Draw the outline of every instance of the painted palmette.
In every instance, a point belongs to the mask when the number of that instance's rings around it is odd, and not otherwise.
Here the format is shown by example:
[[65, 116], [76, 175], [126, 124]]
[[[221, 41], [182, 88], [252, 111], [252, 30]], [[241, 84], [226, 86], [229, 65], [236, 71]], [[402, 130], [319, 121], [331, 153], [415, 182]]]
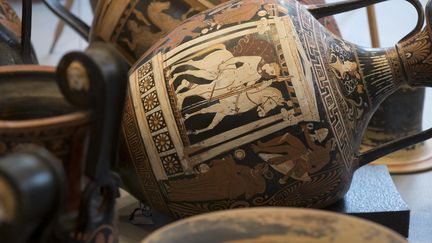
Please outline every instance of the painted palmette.
[[[374, 49], [363, 48], [340, 39], [323, 27], [316, 19], [383, 1], [350, 1], [333, 4], [304, 7], [295, 1], [264, 0], [236, 1], [223, 4], [188, 19], [152, 47], [130, 71], [128, 96], [123, 121], [124, 144], [127, 149], [123, 154], [139, 181], [132, 186], [141, 188], [142, 194], [135, 195], [160, 211], [179, 217], [215, 210], [239, 207], [272, 206], [324, 207], [342, 198], [349, 186], [353, 172], [360, 166], [386, 154], [429, 138], [430, 131], [399, 140], [362, 154], [358, 152], [364, 129], [379, 104], [403, 84], [416, 85], [427, 85], [427, 54], [430, 50], [428, 28], [419, 34], [424, 18], [420, 2], [410, 1], [419, 12], [419, 21], [415, 29], [396, 48]], [[418, 54], [416, 46], [424, 47], [422, 52]]]

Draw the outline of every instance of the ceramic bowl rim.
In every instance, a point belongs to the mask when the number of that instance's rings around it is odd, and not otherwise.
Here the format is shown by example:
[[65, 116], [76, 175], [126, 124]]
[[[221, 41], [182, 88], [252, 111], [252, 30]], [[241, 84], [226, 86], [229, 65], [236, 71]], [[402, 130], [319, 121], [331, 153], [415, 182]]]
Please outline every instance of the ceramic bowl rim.
[[[33, 119], [23, 120], [2, 120], [0, 117], [0, 131], [7, 130], [16, 129], [37, 128], [41, 127], [66, 126], [70, 124], [77, 125], [84, 124], [89, 121], [89, 112], [85, 111], [75, 111], [66, 114], [58, 115], [51, 117]], [[22, 65], [0, 66], [0, 78], [2, 75], [15, 73], [21, 75], [34, 73], [42, 75], [44, 74], [49, 75], [54, 75], [56, 68], [52, 66], [33, 65]]]

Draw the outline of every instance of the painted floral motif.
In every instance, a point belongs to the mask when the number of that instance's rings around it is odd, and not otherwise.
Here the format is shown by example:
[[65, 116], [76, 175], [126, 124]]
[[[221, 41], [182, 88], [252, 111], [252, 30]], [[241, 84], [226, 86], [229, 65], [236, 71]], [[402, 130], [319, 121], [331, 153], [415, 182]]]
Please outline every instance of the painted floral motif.
[[183, 170], [179, 161], [178, 157], [175, 155], [168, 155], [170, 156], [163, 157], [161, 158], [163, 166], [166, 171], [168, 175], [174, 175], [183, 172]]
[[154, 81], [153, 73], [149, 75], [144, 77], [145, 78], [140, 79], [139, 84], [140, 93], [143, 94], [147, 92], [152, 88], [155, 86]]
[[148, 123], [150, 128], [152, 132], [155, 132], [161, 129], [165, 126], [165, 122], [161, 111], [156, 111], [158, 112], [153, 113], [147, 117]]
[[138, 78], [141, 79], [147, 75], [148, 73], [152, 71], [152, 64], [149, 62], [141, 66], [138, 70]]
[[150, 111], [157, 107], [159, 104], [159, 103], [156, 91], [155, 91], [144, 97], [143, 101], [143, 105], [146, 112]]
[[399, 50], [405, 55], [401, 55], [403, 61], [408, 65], [404, 66], [408, 69], [407, 72], [409, 79], [413, 80], [426, 79], [428, 80], [432, 72], [432, 52], [431, 48], [432, 44], [430, 36], [430, 32], [428, 31], [423, 31], [413, 38], [399, 44]]
[[174, 148], [173, 144], [170, 138], [169, 133], [165, 132], [157, 135], [153, 137], [153, 139], [156, 145], [159, 152], [159, 153], [167, 151]]

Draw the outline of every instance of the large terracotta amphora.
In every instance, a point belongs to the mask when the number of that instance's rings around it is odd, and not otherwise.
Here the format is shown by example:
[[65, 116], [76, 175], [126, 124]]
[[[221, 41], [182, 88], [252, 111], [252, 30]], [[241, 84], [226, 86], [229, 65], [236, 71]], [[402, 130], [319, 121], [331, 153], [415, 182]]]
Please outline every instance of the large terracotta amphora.
[[[95, 16], [91, 28], [77, 17], [73, 15], [67, 10], [56, 0], [45, 0], [45, 3], [57, 14], [86, 39], [92, 42], [98, 40], [103, 40], [114, 45], [128, 61], [131, 64], [135, 63], [153, 44], [188, 18], [202, 11], [228, 1], [226, 0], [139, 0], [115, 1], [100, 1], [95, 12]], [[323, 24], [335, 33], [339, 33], [333, 18], [323, 19]], [[323, 3], [323, 0], [300, 0], [299, 2], [307, 4], [316, 4]]]
[[[64, 8], [57, 0], [45, 0], [44, 2], [57, 14], [86, 39], [92, 42], [97, 40], [101, 40], [111, 43], [122, 55], [131, 64], [135, 63], [142, 54], [166, 34], [173, 29], [188, 17], [192, 16], [203, 10], [214, 7], [219, 4], [227, 1], [225, 0], [214, 0], [210, 1], [206, 0], [159, 0], [155, 1], [145, 0], [111, 1], [99, 1], [92, 27], [88, 26], [77, 17]], [[119, 163], [116, 171], [121, 175], [122, 179], [125, 183], [125, 189], [135, 195], [143, 195], [142, 189], [136, 182], [140, 179], [133, 173], [130, 172], [135, 170], [131, 163]], [[333, 33], [340, 35], [338, 28], [333, 17], [320, 18], [320, 22]], [[301, 0], [297, 2], [304, 4], [323, 4], [324, 0]], [[194, 32], [192, 37], [201, 35], [201, 32]], [[123, 143], [122, 150], [126, 150]]]
[[129, 157], [131, 172], [141, 178], [132, 186], [140, 186], [142, 194], [134, 196], [146, 201], [156, 209], [176, 217], [183, 217], [208, 211], [240, 207], [273, 206], [325, 207], [343, 197], [349, 187], [353, 172], [359, 167], [389, 153], [424, 140], [432, 135], [431, 130], [389, 143], [364, 153], [359, 152], [363, 131], [378, 105], [402, 85], [428, 85], [431, 68], [427, 61], [430, 54], [430, 22], [422, 32], [424, 15], [419, 1], [409, 1], [419, 13], [418, 25], [395, 48], [381, 49], [363, 48], [338, 38], [326, 30], [316, 19], [383, 1], [361, 0], [314, 6], [306, 8], [295, 1], [261, 0], [237, 1], [227, 3], [190, 18], [161, 40], [137, 62], [130, 72], [128, 97], [123, 122], [123, 132], [127, 152], [123, 156]]
[[0, 66], [4, 65], [19, 64], [31, 64], [37, 62], [36, 57], [30, 43], [31, 21], [31, 14], [29, 14], [30, 2], [25, 3], [23, 7], [23, 26], [21, 29], [21, 21], [6, 0], [0, 0], [0, 54], [1, 52], [0, 61]]

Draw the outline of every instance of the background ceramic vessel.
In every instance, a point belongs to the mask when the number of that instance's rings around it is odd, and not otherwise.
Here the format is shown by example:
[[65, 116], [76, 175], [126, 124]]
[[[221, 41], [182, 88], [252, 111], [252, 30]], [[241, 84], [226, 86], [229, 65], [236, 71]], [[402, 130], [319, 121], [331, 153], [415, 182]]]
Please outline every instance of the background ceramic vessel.
[[421, 32], [424, 19], [421, 4], [417, 1], [410, 1], [420, 14], [417, 26], [396, 48], [382, 49], [365, 49], [337, 38], [313, 18], [362, 7], [379, 1], [352, 1], [307, 10], [295, 1], [252, 0], [248, 1], [232, 1], [190, 18], [153, 46], [130, 71], [129, 92], [123, 122], [123, 130], [128, 159], [133, 165], [137, 176], [142, 194], [136, 195], [158, 210], [176, 217], [183, 217], [214, 210], [242, 207], [272, 206], [324, 207], [342, 198], [349, 186], [353, 172], [360, 166], [388, 153], [431, 137], [431, 130], [363, 154], [358, 153], [364, 129], [379, 104], [403, 84], [428, 85], [424, 78], [429, 77], [428, 66], [424, 69], [414, 67], [408, 53], [417, 58], [417, 49], [412, 47], [418, 40], [417, 33], [429, 41], [428, 28]]
[[45, 3], [57, 14], [86, 39], [92, 42], [96, 40], [102, 40], [113, 44], [121, 53], [125, 57], [129, 64], [133, 64], [141, 55], [164, 35], [178, 25], [183, 21], [197, 13], [210, 7], [214, 7], [218, 3], [226, 0], [206, 1], [208, 0], [172, 0], [164, 1], [159, 0], [155, 1], [145, 0], [107, 1], [100, 1], [97, 6], [94, 19], [91, 27], [87, 26], [82, 20], [73, 15], [56, 0], [45, 0]]
[[[423, 113], [425, 98], [425, 89], [421, 88], [414, 89], [409, 87], [404, 87], [391, 96], [384, 102], [380, 106], [375, 114], [372, 118], [365, 133], [364, 139], [362, 143], [365, 150], [370, 149], [385, 143], [405, 136], [414, 134], [422, 131]], [[421, 143], [401, 150], [379, 159], [373, 163], [387, 165], [391, 173], [413, 173], [432, 168], [432, 141], [428, 141]]]
[[186, 242], [195, 243], [202, 242], [234, 242], [239, 243], [246, 242], [294, 242], [299, 243], [303, 242], [314, 243], [343, 243], [347, 242], [360, 243], [364, 242], [377, 243], [402, 243], [408, 241], [396, 233], [380, 225], [364, 220], [339, 214], [322, 211], [308, 209], [264, 208], [258, 208], [254, 209], [242, 209], [232, 210], [201, 215], [182, 220], [168, 225], [156, 231], [143, 240], [143, 243], [152, 243], [161, 242], [165, 243]]
[[[100, 1], [95, 12], [95, 17], [91, 27], [86, 26], [82, 21], [75, 17], [72, 18], [69, 12], [61, 7], [56, 0], [46, 0], [47, 5], [64, 19], [87, 39], [91, 42], [98, 40], [103, 40], [114, 45], [131, 64], [135, 63], [139, 57], [166, 34], [188, 18], [204, 10], [214, 7], [219, 4], [228, 0], [167, 0], [169, 1], [159, 0], [155, 1], [145, 0], [109, 1]], [[333, 18], [329, 17], [321, 20], [323, 24], [336, 34], [340, 34]], [[324, 3], [324, 0], [302, 0], [298, 2], [306, 4], [317, 4]]]
[[[115, 210], [115, 200], [119, 196], [118, 185], [118, 177], [110, 170], [117, 159], [120, 123], [127, 82], [127, 65], [112, 47], [99, 43], [95, 43], [85, 52], [72, 52], [63, 57], [54, 73], [53, 68], [37, 66], [11, 66], [0, 70], [0, 154], [18, 152], [0, 161], [0, 195], [5, 188], [11, 200], [16, 200], [15, 214], [9, 211], [6, 218], [2, 217], [3, 201], [9, 202], [0, 196], [0, 233], [0, 242], [118, 242], [117, 217]], [[42, 145], [52, 151], [63, 160], [54, 159], [44, 148], [35, 148], [34, 144]], [[21, 230], [23, 234], [18, 236], [12, 234]]]
[[[90, 37], [90, 41], [98, 39], [102, 39], [115, 45], [127, 59], [131, 64], [135, 63], [139, 57], [166, 34], [188, 18], [206, 9], [213, 8], [219, 4], [226, 2], [228, 0], [196, 0], [166, 1], [133, 0], [129, 1], [105, 2], [99, 6], [93, 23]], [[334, 33], [339, 35], [339, 31], [333, 18], [324, 18], [321, 22]], [[324, 3], [324, 0], [300, 0], [299, 2], [306, 4], [317, 4]]]
[[31, 65], [23, 66], [0, 66], [0, 156], [14, 151], [18, 148], [31, 144], [35, 144], [46, 148], [63, 161], [65, 169], [69, 177], [71, 196], [69, 202], [71, 207], [76, 206], [80, 189], [79, 182], [72, 180], [81, 176], [81, 165], [75, 161], [81, 161], [89, 122], [88, 114], [69, 104], [63, 97], [55, 80], [55, 69], [51, 67]]
[[23, 64], [28, 64], [37, 63], [36, 57], [32, 49], [29, 56], [24, 56], [22, 52], [21, 39], [21, 24], [20, 20], [14, 11], [11, 7], [6, 0], [0, 0], [0, 54], [1, 52], [0, 61], [0, 65]]

